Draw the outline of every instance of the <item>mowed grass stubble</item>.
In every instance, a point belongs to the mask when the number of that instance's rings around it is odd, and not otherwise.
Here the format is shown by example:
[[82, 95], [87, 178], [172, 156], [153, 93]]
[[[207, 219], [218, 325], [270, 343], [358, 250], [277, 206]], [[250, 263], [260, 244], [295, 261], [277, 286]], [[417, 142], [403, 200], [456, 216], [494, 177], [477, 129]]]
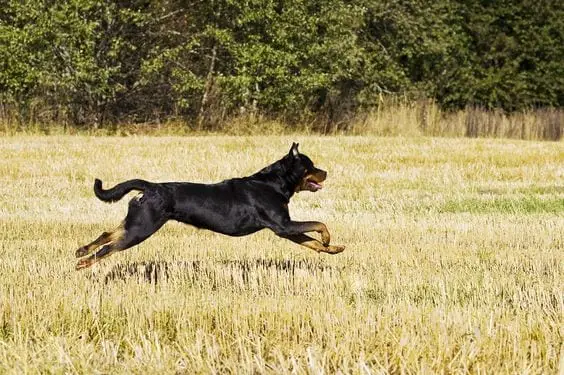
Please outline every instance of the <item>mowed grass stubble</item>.
[[[325, 373], [418, 372], [557, 373], [563, 365], [564, 146], [560, 143], [455, 139], [297, 136], [293, 137], [71, 137], [14, 136], [0, 139], [0, 359], [0, 373], [86, 372], [123, 373], [230, 373], [269, 372]], [[316, 193], [303, 192], [294, 196], [289, 207], [295, 220], [321, 220], [328, 225], [334, 244], [348, 246], [344, 253], [335, 256], [317, 254], [266, 231], [242, 238], [232, 238], [171, 222], [141, 245], [112, 256], [89, 270], [75, 272], [74, 250], [122, 221], [133, 193], [117, 203], [106, 204], [93, 197], [93, 178], [100, 177], [108, 187], [131, 177], [150, 180], [214, 182], [254, 172], [285, 155], [293, 141], [300, 141], [300, 150], [329, 173], [324, 189]]]

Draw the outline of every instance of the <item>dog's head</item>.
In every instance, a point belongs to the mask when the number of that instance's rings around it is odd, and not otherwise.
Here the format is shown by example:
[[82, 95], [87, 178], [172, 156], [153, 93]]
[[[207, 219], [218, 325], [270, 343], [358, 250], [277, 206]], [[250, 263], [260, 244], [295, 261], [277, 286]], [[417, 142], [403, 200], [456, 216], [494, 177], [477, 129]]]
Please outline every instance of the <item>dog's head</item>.
[[322, 184], [327, 176], [327, 172], [315, 167], [313, 163], [309, 157], [303, 154], [301, 154], [298, 150], [299, 143], [293, 143], [291, 148], [286, 158], [289, 162], [288, 164], [290, 173], [297, 178], [297, 183], [294, 191], [297, 192], [306, 190], [307, 191], [315, 192], [323, 188]]
[[276, 186], [289, 198], [295, 193], [303, 190], [315, 192], [323, 188], [322, 184], [327, 176], [327, 172], [315, 167], [313, 163], [309, 157], [299, 152], [297, 143], [293, 143], [288, 153], [281, 159], [259, 171], [250, 177], [264, 181]]

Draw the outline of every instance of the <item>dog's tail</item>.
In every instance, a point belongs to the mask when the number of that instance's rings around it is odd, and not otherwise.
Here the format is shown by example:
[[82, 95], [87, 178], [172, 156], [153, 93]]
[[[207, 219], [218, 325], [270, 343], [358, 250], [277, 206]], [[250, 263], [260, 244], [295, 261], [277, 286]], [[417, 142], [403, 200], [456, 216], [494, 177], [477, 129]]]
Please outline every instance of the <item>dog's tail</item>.
[[142, 180], [138, 179], [129, 180], [122, 183], [118, 184], [114, 187], [106, 190], [102, 188], [102, 181], [96, 178], [94, 184], [94, 192], [97, 198], [103, 201], [108, 202], [115, 202], [121, 199], [125, 195], [132, 190], [143, 191], [148, 188], [150, 188], [153, 184], [147, 181]]

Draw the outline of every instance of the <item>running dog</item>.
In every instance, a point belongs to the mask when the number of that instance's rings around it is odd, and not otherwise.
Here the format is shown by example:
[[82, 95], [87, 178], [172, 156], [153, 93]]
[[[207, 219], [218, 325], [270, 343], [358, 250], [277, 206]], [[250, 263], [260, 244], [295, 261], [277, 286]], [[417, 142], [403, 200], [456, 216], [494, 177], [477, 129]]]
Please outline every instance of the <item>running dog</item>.
[[[94, 254], [80, 260], [76, 266], [77, 270], [83, 269], [116, 252], [127, 249], [142, 242], [158, 230], [169, 220], [174, 220], [201, 228], [231, 236], [244, 236], [266, 228], [272, 230], [275, 234], [318, 252], [333, 254], [341, 253], [346, 247], [330, 245], [330, 234], [325, 224], [315, 221], [293, 221], [290, 217], [288, 207], [289, 200], [296, 192], [305, 191], [315, 192], [322, 189], [322, 184], [328, 173], [315, 167], [310, 158], [298, 151], [298, 144], [294, 143], [289, 152], [281, 159], [248, 177], [230, 179], [214, 184], [182, 182], [154, 183], [138, 179], [123, 182], [110, 189], [103, 189], [101, 180], [95, 178], [94, 189], [95, 195], [101, 200], [107, 202], [116, 202], [132, 190], [141, 192], [129, 202], [128, 213], [122, 223], [113, 231], [103, 233], [95, 240], [89, 244], [81, 247], [76, 251], [76, 258], [84, 257], [97, 250]], [[316, 232], [320, 234], [321, 242], [303, 233]]]

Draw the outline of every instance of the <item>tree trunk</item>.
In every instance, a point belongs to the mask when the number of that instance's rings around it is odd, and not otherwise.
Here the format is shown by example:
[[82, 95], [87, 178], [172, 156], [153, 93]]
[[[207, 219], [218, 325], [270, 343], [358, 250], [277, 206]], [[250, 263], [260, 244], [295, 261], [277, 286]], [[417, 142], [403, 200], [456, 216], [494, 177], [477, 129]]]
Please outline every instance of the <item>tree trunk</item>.
[[202, 130], [204, 122], [204, 115], [208, 100], [209, 94], [211, 90], [214, 72], [217, 53], [217, 46], [214, 42], [212, 49], [212, 54], [208, 72], [206, 79], [204, 90], [202, 97], [198, 115], [197, 120], [197, 129]]

